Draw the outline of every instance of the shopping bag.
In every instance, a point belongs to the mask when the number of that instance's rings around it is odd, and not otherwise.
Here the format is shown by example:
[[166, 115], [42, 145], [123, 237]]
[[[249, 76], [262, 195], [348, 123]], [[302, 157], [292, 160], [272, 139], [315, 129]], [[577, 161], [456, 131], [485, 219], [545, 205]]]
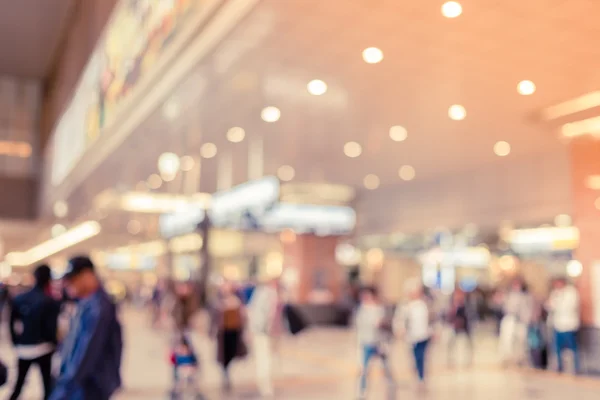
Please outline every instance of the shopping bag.
[[307, 328], [309, 324], [307, 322], [305, 318], [298, 309], [297, 309], [292, 305], [286, 304], [283, 309], [284, 318], [287, 322], [288, 329], [292, 335], [296, 335]]

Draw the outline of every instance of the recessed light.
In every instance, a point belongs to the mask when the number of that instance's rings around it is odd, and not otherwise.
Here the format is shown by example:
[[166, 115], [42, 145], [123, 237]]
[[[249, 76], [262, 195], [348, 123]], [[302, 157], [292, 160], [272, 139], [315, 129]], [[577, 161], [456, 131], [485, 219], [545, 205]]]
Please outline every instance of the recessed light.
[[217, 153], [217, 146], [213, 143], [209, 142], [202, 144], [200, 151], [201, 156], [208, 159], [215, 157]]
[[147, 184], [150, 189], [158, 189], [161, 187], [162, 183], [163, 182], [161, 177], [157, 174], [151, 174], [147, 181]]
[[270, 123], [278, 121], [280, 119], [281, 113], [279, 109], [276, 107], [270, 106], [264, 108], [261, 113], [261, 117], [265, 122], [269, 122]]
[[67, 216], [69, 209], [68, 204], [64, 201], [57, 201], [53, 206], [53, 213], [55, 217], [59, 218], [63, 218]]
[[278, 169], [277, 174], [280, 180], [285, 181], [291, 181], [295, 176], [295, 172], [294, 168], [288, 165], [283, 165]]
[[309, 93], [313, 95], [319, 96], [325, 94], [328, 88], [327, 85], [324, 81], [320, 80], [313, 80], [308, 83], [307, 88]]
[[518, 93], [525, 96], [533, 94], [536, 90], [536, 86], [532, 81], [528, 80], [524, 80], [520, 82], [519, 83], [517, 87]]
[[238, 143], [243, 141], [245, 137], [245, 131], [243, 128], [239, 127], [234, 127], [230, 129], [229, 129], [227, 133], [227, 138], [230, 142], [234, 143]]
[[585, 183], [586, 187], [589, 189], [596, 190], [600, 190], [600, 175], [591, 175], [586, 178]]
[[181, 165], [179, 156], [174, 153], [170, 152], [165, 153], [161, 154], [158, 160], [158, 167], [161, 177], [166, 181], [172, 181], [176, 176], [179, 170]]
[[67, 230], [65, 226], [61, 224], [54, 224], [51, 229], [51, 233], [52, 237], [55, 237], [60, 235], [66, 232], [66, 230]]
[[169, 99], [163, 106], [163, 114], [166, 119], [171, 121], [176, 119], [180, 116], [181, 108], [178, 101], [174, 99]]
[[505, 141], [498, 141], [494, 146], [494, 152], [497, 156], [504, 157], [510, 154], [511, 150], [511, 147], [509, 143]]
[[182, 171], [188, 171], [192, 170], [195, 164], [195, 159], [191, 156], [187, 155], [180, 158], [180, 167]]
[[407, 129], [402, 126], [396, 125], [398, 126], [392, 126], [389, 131], [389, 135], [391, 139], [397, 142], [401, 142], [407, 139], [407, 135], [408, 135]]
[[415, 171], [414, 167], [413, 167], [409, 165], [404, 165], [406, 166], [402, 166], [399, 170], [399, 176], [402, 180], [406, 181], [410, 181], [414, 179], [416, 175], [416, 171]]
[[453, 105], [449, 108], [448, 112], [448, 116], [453, 120], [458, 121], [465, 119], [466, 115], [466, 109], [461, 105]]
[[442, 5], [442, 13], [445, 17], [450, 18], [455, 18], [461, 15], [462, 13], [462, 8], [461, 4], [455, 1], [448, 1]]
[[344, 145], [344, 151], [345, 155], [351, 158], [354, 158], [359, 157], [362, 153], [362, 148], [360, 144], [356, 142], [349, 142]]
[[373, 174], [370, 174], [364, 177], [363, 183], [365, 187], [366, 188], [370, 190], [374, 190], [378, 188], [380, 185], [380, 180], [378, 176]]
[[370, 48], [365, 49], [362, 54], [365, 62], [371, 64], [375, 64], [381, 62], [383, 59], [383, 53], [379, 48], [373, 47], [368, 47]]
[[570, 215], [566, 214], [560, 214], [555, 217], [554, 222], [556, 226], [561, 227], [568, 227], [572, 225], [572, 219]]

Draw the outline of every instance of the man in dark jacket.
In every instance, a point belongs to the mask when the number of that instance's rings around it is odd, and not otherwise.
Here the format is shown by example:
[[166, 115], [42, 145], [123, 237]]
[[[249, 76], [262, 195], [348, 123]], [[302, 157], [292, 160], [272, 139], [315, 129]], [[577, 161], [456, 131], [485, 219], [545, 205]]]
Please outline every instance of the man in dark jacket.
[[50, 296], [51, 270], [47, 265], [41, 265], [34, 271], [35, 287], [29, 291], [17, 296], [13, 303], [10, 322], [10, 330], [12, 341], [15, 346], [18, 357], [18, 376], [11, 400], [15, 400], [19, 398], [28, 372], [32, 364], [37, 364], [40, 369], [44, 386], [45, 400], [49, 397], [52, 387], [51, 364], [57, 341], [57, 324], [60, 307], [59, 303]]
[[76, 257], [71, 259], [64, 278], [72, 294], [79, 299], [78, 311], [64, 345], [62, 353], [62, 363], [54, 391], [50, 397], [51, 400], [108, 400], [121, 385], [120, 371], [122, 348], [122, 337], [121, 326], [118, 320], [115, 305], [103, 288], [94, 270], [94, 265], [88, 257]]

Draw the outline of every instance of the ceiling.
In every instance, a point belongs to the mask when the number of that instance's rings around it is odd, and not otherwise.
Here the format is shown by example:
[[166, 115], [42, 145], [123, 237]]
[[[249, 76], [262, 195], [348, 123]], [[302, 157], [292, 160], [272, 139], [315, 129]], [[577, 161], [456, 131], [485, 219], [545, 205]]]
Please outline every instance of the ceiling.
[[0, 0], [0, 58], [0, 74], [36, 79], [42, 79], [46, 77], [53, 62], [53, 58], [61, 40], [71, 12], [77, 0]]
[[[492, 166], [498, 171], [525, 157], [565, 157], [567, 147], [558, 137], [558, 131], [534, 118], [544, 108], [600, 88], [600, 47], [591, 39], [600, 36], [600, 3], [594, 0], [557, 1], [533, 0], [462, 0], [463, 14], [450, 20], [439, 12], [444, 1], [403, 2], [384, 0], [321, 1], [317, 0], [264, 0], [170, 96], [182, 111], [175, 118], [158, 109], [68, 198], [77, 216], [88, 213], [95, 195], [109, 187], [130, 189], [156, 171], [158, 156], [165, 151], [198, 156], [203, 142], [215, 142], [219, 155], [203, 162], [199, 190], [213, 193], [217, 186], [218, 165], [227, 152], [233, 157], [233, 184], [247, 180], [249, 143], [258, 137], [264, 141], [265, 174], [275, 174], [282, 164], [296, 168], [295, 181], [344, 183], [357, 188], [367, 197], [362, 181], [367, 174], [377, 174], [383, 187], [411, 189], [411, 185], [437, 182], [455, 174], [469, 179], [469, 172]], [[366, 64], [361, 53], [370, 46], [383, 50], [383, 61], [376, 64]], [[274, 105], [281, 110], [281, 119], [273, 124], [261, 121], [261, 109]], [[313, 78], [326, 82], [329, 90], [321, 96], [310, 95], [305, 87]], [[247, 137], [240, 143], [227, 142], [226, 131], [235, 126], [244, 128]], [[407, 128], [407, 140], [397, 143], [389, 138], [389, 129], [396, 124]], [[448, 109], [456, 103], [465, 107], [468, 116], [462, 122], [449, 119]], [[362, 145], [363, 152], [358, 158], [344, 156], [344, 144], [352, 140]], [[533, 80], [538, 90], [527, 97], [516, 93], [521, 80]], [[414, 182], [403, 182], [397, 172], [403, 165], [411, 165], [417, 174]], [[493, 152], [498, 140], [510, 143], [510, 155], [500, 158]], [[181, 191], [185, 176], [159, 190]], [[568, 162], [545, 166], [544, 177], [552, 176], [552, 168], [568, 168]], [[561, 169], [559, 185], [568, 184], [567, 174]], [[468, 195], [469, 184], [459, 186]], [[405, 207], [420, 207], [418, 200]]]

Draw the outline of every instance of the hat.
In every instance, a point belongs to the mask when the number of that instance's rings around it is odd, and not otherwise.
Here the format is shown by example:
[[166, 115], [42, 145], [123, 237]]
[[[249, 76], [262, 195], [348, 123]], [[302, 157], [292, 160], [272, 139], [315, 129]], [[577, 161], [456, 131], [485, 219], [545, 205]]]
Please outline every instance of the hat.
[[69, 280], [85, 271], [94, 271], [95, 268], [93, 263], [89, 257], [83, 256], [78, 256], [70, 259], [65, 273], [63, 278]]

